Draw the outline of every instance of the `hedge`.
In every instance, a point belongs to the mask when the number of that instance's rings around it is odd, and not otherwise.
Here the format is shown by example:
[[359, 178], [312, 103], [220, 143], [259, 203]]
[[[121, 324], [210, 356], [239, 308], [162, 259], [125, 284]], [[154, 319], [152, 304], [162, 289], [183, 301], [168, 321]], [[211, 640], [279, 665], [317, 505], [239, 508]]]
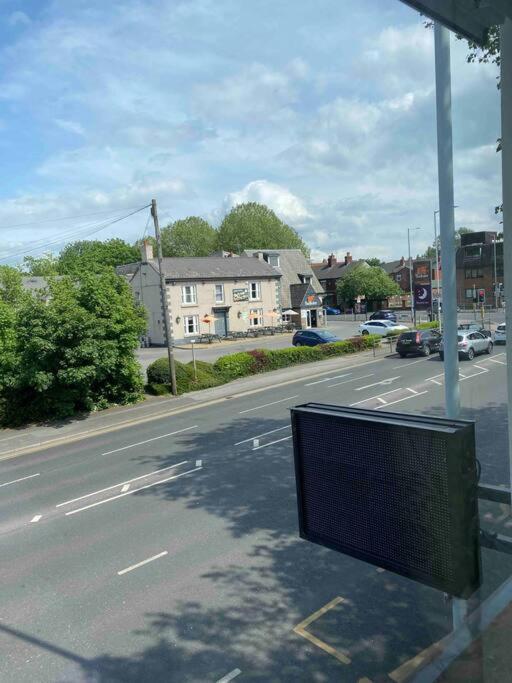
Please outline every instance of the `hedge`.
[[420, 323], [417, 325], [417, 329], [421, 330], [422, 329], [435, 329], [439, 328], [439, 321], [433, 321], [429, 322]]
[[[339, 355], [344, 355], [372, 348], [379, 345], [381, 338], [373, 334], [362, 337], [357, 337], [330, 344], [324, 344], [313, 347], [294, 347], [273, 350], [259, 349], [222, 356], [212, 364], [202, 361], [196, 361], [197, 380], [194, 379], [193, 363], [184, 364], [176, 361], [176, 373], [178, 393], [182, 393], [217, 386], [241, 377], [323, 359]], [[149, 393], [160, 395], [170, 391], [168, 358], [161, 358], [151, 364], [147, 369], [148, 383], [146, 388]]]

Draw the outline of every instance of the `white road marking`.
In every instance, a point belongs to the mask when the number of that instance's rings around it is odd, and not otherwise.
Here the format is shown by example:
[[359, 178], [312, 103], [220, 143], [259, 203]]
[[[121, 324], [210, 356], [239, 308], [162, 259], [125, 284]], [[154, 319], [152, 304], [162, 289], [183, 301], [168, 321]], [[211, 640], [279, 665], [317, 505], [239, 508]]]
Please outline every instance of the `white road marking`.
[[388, 395], [396, 392], [402, 390], [401, 388], [396, 388], [396, 389], [386, 392], [377, 396], [369, 397], [355, 403], [350, 404], [349, 408], [360, 404], [363, 403], [378, 399], [379, 397]]
[[216, 683], [228, 683], [243, 672], [240, 669], [236, 668], [235, 669], [216, 681]]
[[164, 556], [168, 555], [168, 551], [164, 551], [147, 559], [136, 564], [130, 566], [116, 573], [120, 576], [134, 570]]
[[506, 363], [502, 361], [492, 358], [489, 359], [489, 363], [490, 362], [502, 365], [506, 365]]
[[380, 403], [384, 405], [388, 402], [383, 399], [379, 397], [379, 398], [376, 399], [380, 402]]
[[261, 434], [259, 434], [253, 437], [249, 437], [241, 441], [234, 444], [236, 446], [237, 446], [242, 444], [253, 440], [269, 434], [275, 433], [275, 432], [290, 428], [290, 425], [285, 425], [287, 426], [280, 427]]
[[430, 359], [425, 358], [421, 358], [421, 359], [414, 361], [409, 362], [400, 364], [400, 365], [395, 366], [391, 369], [401, 369], [410, 365], [415, 364], [422, 362], [425, 362]]
[[489, 373], [489, 370], [484, 369], [481, 371], [468, 376], [464, 376], [459, 380], [460, 382], [465, 380], [474, 378], [475, 377], [480, 375]]
[[330, 385], [327, 385], [327, 388], [335, 387], [340, 385], [344, 385], [344, 384], [353, 382], [361, 380], [369, 377], [374, 376], [375, 373], [369, 373], [371, 374], [364, 375], [360, 377], [354, 378]]
[[292, 438], [292, 436], [291, 435], [278, 440], [277, 440], [252, 448], [253, 451], [270, 446], [271, 445], [282, 442], [288, 440]]
[[112, 450], [101, 454], [103, 456], [107, 455], [131, 448], [151, 442], [160, 439], [178, 434], [197, 428], [197, 424], [193, 426], [189, 427], [166, 434], [155, 437], [149, 439]]
[[34, 523], [39, 521], [42, 517], [42, 515], [36, 515], [31, 519], [31, 523]]
[[[417, 397], [428, 393], [428, 391], [424, 391], [422, 392], [418, 392], [417, 394], [409, 396], [404, 397], [395, 401], [389, 402], [388, 401], [387, 405], [390, 406], [403, 401], [412, 399]], [[381, 408], [381, 406], [377, 406], [377, 410]]]
[[347, 373], [340, 375], [326, 378], [312, 382], [305, 384], [305, 386], [310, 386], [329, 381], [346, 377], [352, 374], [353, 373]]
[[435, 379], [431, 379], [428, 381], [430, 381], [434, 383], [439, 386], [443, 386], [443, 383]]
[[122, 494], [123, 493], [129, 490], [130, 486], [130, 484], [124, 484], [121, 490]]
[[411, 388], [407, 388], [405, 389], [415, 395], [419, 393], [415, 390]]
[[486, 372], [490, 372], [489, 371], [488, 369], [476, 364], [474, 364], [473, 367], [477, 368]]
[[298, 397], [298, 395], [293, 395], [295, 396], [287, 397], [287, 398], [272, 402], [258, 406], [248, 409], [241, 411], [239, 411], [239, 414], [243, 414], [269, 406], [288, 401]]
[[170, 466], [166, 467], [137, 477], [130, 480], [113, 485], [81, 496], [58, 504], [56, 506], [57, 508], [65, 505], [70, 504], [97, 494], [123, 486], [134, 482], [149, 476], [165, 471], [169, 469], [174, 468], [187, 463], [189, 461], [183, 461]]
[[375, 386], [382, 385], [390, 384], [394, 381], [400, 378], [400, 376], [395, 376], [397, 377], [393, 377], [382, 380], [371, 384], [356, 388], [355, 391], [359, 391], [370, 388]]
[[31, 475], [14, 480], [0, 484], [0, 488], [6, 486], [26, 480], [35, 477], [40, 476], [40, 472], [35, 474]]
[[254, 448], [258, 447], [260, 442], [259, 438], [254, 438], [252, 443], [253, 447]]
[[195, 464], [196, 468], [202, 467], [202, 460], [196, 460]]
[[127, 496], [132, 494], [152, 487], [173, 480], [202, 469], [202, 467], [198, 467], [193, 469], [152, 483], [117, 495], [91, 504], [78, 509], [67, 512], [66, 516], [72, 515], [120, 498]]

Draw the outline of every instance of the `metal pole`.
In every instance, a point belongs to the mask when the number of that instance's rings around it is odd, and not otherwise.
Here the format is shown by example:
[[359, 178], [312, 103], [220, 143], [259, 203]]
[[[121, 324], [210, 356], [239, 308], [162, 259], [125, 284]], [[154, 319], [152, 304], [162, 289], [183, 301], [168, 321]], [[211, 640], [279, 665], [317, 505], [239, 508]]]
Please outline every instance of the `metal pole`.
[[411, 313], [411, 321], [414, 322], [415, 311], [414, 309], [413, 288], [412, 275], [413, 277], [412, 268], [411, 252], [410, 243], [410, 228], [407, 228], [408, 242], [408, 249], [409, 271], [410, 297]]
[[197, 381], [197, 372], [195, 356], [195, 345], [196, 339], [192, 340], [191, 341], [192, 356], [193, 366], [194, 376], [194, 380]]
[[435, 245], [435, 249], [436, 269], [435, 267], [437, 290], [437, 299], [438, 303], [437, 312], [439, 324], [439, 332], [442, 333], [442, 325], [441, 302], [441, 296], [439, 280], [439, 253], [438, 249], [437, 226], [437, 222], [436, 217], [440, 210], [434, 210], [434, 227]]
[[459, 367], [457, 339], [457, 315], [454, 210], [452, 127], [451, 106], [450, 34], [449, 30], [435, 21], [435, 62], [438, 163], [439, 203], [442, 268], [443, 276], [443, 308], [444, 330], [443, 341], [444, 353], [445, 391], [445, 405], [446, 415], [451, 418], [457, 418], [460, 412]]
[[498, 305], [498, 288], [497, 290], [498, 285], [497, 280], [497, 268], [496, 245], [496, 237], [493, 241], [493, 246], [494, 268], [494, 298], [495, 308], [497, 311]]
[[170, 377], [171, 391], [173, 395], [177, 395], [176, 375], [173, 345], [173, 341], [172, 320], [170, 314], [170, 305], [167, 300], [164, 274], [162, 264], [162, 257], [161, 238], [157, 212], [157, 207], [156, 200], [152, 198], [151, 207], [151, 214], [154, 220], [155, 234], [157, 245], [157, 250], [158, 266], [160, 281], [161, 303], [163, 310], [164, 326], [165, 330], [167, 350], [170, 373]]
[[[506, 326], [508, 330], [512, 330], [512, 19], [508, 18], [501, 27], [500, 41], [501, 57], [501, 90], [502, 160], [503, 214], [503, 259], [505, 295], [505, 314]], [[507, 342], [507, 387], [509, 399], [507, 403], [508, 423], [509, 461], [512, 482], [512, 352], [511, 348], [512, 344]]]

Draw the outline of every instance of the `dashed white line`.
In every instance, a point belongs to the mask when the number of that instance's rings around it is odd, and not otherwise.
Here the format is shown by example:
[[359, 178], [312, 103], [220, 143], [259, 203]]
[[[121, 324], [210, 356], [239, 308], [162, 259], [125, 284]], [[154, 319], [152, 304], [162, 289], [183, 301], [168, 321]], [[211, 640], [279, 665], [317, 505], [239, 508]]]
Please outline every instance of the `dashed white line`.
[[105, 492], [134, 482], [139, 480], [179, 466], [187, 463], [189, 461], [182, 461], [176, 464], [163, 468], [162, 468], [126, 481], [119, 483], [113, 485], [81, 496], [58, 504], [56, 506], [57, 508], [66, 505], [79, 501], [97, 494]]
[[305, 386], [311, 386], [329, 381], [346, 377], [352, 374], [353, 373], [347, 373], [340, 375], [326, 378], [312, 382], [305, 384]]
[[335, 387], [349, 383], [358, 381], [369, 377], [374, 376], [375, 373], [372, 373], [365, 375], [355, 378], [341, 382], [336, 383], [331, 385], [327, 385], [327, 388]]
[[239, 411], [239, 414], [243, 414], [269, 406], [288, 401], [298, 397], [298, 395], [294, 395], [294, 396], [289, 397], [276, 401], [265, 404], [248, 409], [241, 411]]
[[497, 364], [504, 365], [506, 365], [506, 363], [502, 361], [496, 359], [490, 358], [489, 361], [490, 362]]
[[40, 515], [36, 515], [30, 520], [32, 524], [33, 523], [38, 522], [42, 517], [42, 515], [38, 514]]
[[[428, 391], [422, 391], [424, 392], [419, 392], [414, 395], [404, 397], [400, 399], [393, 401], [387, 403], [387, 407], [403, 401], [412, 399], [417, 397], [428, 393]], [[377, 410], [381, 408], [383, 406], [377, 406]]]
[[200, 460], [196, 460], [195, 464], [196, 468], [202, 467], [202, 460], [198, 459]]
[[290, 428], [290, 425], [285, 425], [285, 426], [271, 430], [267, 432], [250, 437], [247, 438], [241, 441], [234, 444], [236, 446], [253, 440], [269, 434], [275, 433], [275, 432]]
[[403, 363], [399, 365], [392, 367], [392, 369], [401, 369], [404, 367], [410, 366], [410, 365], [419, 363], [424, 362], [425, 362], [430, 359], [423, 358], [418, 360], [409, 362]]
[[415, 395], [419, 394], [418, 393], [417, 391], [411, 388], [407, 388], [405, 389]]
[[131, 448], [151, 442], [157, 440], [170, 436], [178, 434], [197, 428], [197, 424], [193, 426], [189, 427], [166, 434], [155, 437], [139, 442], [115, 449], [101, 454], [103, 456], [107, 455]]
[[386, 405], [387, 403], [388, 402], [383, 399], [379, 397], [377, 399], [381, 404]]
[[3, 487], [23, 481], [31, 478], [40, 476], [40, 472], [35, 474], [31, 475], [20, 478], [7, 482], [0, 484], [0, 488]]
[[439, 381], [436, 379], [431, 379], [427, 380], [430, 381], [435, 384], [439, 386], [443, 386], [443, 383]]
[[386, 392], [377, 396], [369, 397], [360, 401], [350, 404], [349, 408], [350, 407], [351, 407], [367, 402], [378, 399], [379, 397], [388, 395], [396, 392], [402, 390], [402, 388], [396, 388], [396, 389]]
[[239, 668], [235, 668], [235, 669], [216, 681], [216, 683], [228, 683], [242, 673], [242, 672]]
[[355, 388], [355, 391], [359, 391], [370, 388], [375, 386], [382, 385], [390, 384], [394, 381], [400, 378], [400, 376], [394, 376], [396, 377], [387, 378], [383, 380], [366, 385], [365, 385], [361, 387]]
[[130, 566], [124, 569], [117, 572], [119, 576], [123, 575], [127, 573], [145, 565], [155, 560], [165, 556], [168, 554], [168, 551], [164, 551], [160, 553], [149, 558], [145, 560]]
[[130, 486], [130, 484], [124, 484], [121, 490], [122, 494], [123, 493], [129, 490]]
[[288, 440], [292, 438], [292, 436], [291, 435], [278, 440], [277, 440], [261, 445], [252, 448], [253, 451], [261, 449], [272, 445], [278, 443]]
[[66, 516], [72, 515], [89, 509], [118, 499], [163, 483], [173, 480], [202, 469], [202, 467], [198, 467], [193, 469], [152, 483], [117, 495], [91, 504], [78, 509], [67, 512]]

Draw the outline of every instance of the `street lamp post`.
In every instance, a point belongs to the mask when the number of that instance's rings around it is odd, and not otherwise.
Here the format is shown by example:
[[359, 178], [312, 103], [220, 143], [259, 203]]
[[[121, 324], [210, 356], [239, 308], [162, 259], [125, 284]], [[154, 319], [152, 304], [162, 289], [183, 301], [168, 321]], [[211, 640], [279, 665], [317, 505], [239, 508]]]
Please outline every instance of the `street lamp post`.
[[410, 234], [411, 230], [418, 230], [422, 229], [418, 227], [416, 228], [407, 228], [408, 244], [409, 275], [410, 294], [411, 306], [411, 320], [415, 325], [416, 312], [414, 304], [413, 287], [413, 271], [411, 254], [410, 239]]
[[[437, 226], [437, 216], [440, 212], [439, 209], [434, 211], [434, 231], [435, 243], [434, 241], [435, 251], [436, 266], [435, 270], [437, 289], [438, 314], [439, 326], [439, 332], [443, 331], [442, 330], [441, 299], [441, 291], [439, 277], [439, 256], [438, 249]], [[454, 205], [454, 209], [459, 207], [458, 205]]]

